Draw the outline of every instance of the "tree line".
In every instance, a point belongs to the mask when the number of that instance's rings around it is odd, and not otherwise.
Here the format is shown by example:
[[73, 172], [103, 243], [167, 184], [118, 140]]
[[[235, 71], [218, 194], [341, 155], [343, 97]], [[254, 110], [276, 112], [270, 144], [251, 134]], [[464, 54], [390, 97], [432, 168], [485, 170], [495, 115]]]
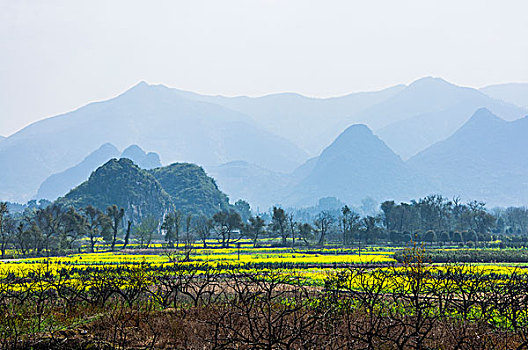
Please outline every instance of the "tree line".
[[104, 245], [104, 249], [115, 250], [117, 245], [122, 249], [128, 248], [133, 241], [139, 248], [149, 248], [154, 241], [163, 241], [166, 247], [189, 248], [197, 240], [206, 248], [214, 239], [219, 247], [229, 247], [247, 238], [257, 247], [264, 238], [276, 238], [273, 244], [284, 246], [322, 246], [329, 244], [361, 248], [368, 244], [399, 245], [412, 241], [433, 244], [453, 244], [476, 246], [499, 240], [503, 243], [522, 244], [527, 242], [528, 224], [528, 207], [495, 208], [490, 211], [483, 202], [473, 201], [464, 203], [458, 198], [449, 199], [439, 195], [431, 195], [408, 203], [389, 201], [382, 202], [376, 214], [362, 216], [346, 204], [338, 210], [323, 210], [310, 220], [296, 211], [275, 206], [267, 213], [253, 215], [247, 202], [240, 200], [230, 209], [219, 211], [211, 216], [186, 214], [177, 210], [165, 214], [162, 220], [148, 216], [136, 224], [126, 218], [124, 209], [113, 205], [102, 210], [90, 205], [84, 208], [62, 207], [54, 203], [26, 208], [23, 213], [10, 213], [7, 203], [0, 203], [0, 248], [2, 259], [10, 250], [21, 256], [32, 255], [37, 256], [84, 250], [95, 251], [98, 246]]

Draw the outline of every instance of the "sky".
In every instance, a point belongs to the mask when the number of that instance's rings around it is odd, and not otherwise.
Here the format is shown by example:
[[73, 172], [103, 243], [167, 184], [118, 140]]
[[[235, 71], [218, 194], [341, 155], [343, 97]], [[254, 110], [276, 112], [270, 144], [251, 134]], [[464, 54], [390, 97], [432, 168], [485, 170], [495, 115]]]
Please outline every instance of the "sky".
[[402, 83], [407, 84], [423, 76], [437, 76], [459, 85], [476, 87], [505, 82], [528, 82], [528, 1], [444, 0], [439, 1], [423, 0], [321, 1], [299, 0], [192, 0], [186, 1], [78, 0], [0, 0], [0, 135], [8, 136], [34, 121], [69, 111], [93, 101], [108, 99], [143, 81], [209, 94], [256, 96], [285, 91], [317, 97], [335, 96], [360, 91], [375, 90]]

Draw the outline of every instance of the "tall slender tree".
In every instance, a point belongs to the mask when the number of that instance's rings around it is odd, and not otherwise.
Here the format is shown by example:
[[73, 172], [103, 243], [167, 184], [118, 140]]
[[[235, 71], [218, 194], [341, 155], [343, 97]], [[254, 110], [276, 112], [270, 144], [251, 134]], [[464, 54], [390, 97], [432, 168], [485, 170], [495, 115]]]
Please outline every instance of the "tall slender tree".
[[84, 222], [85, 226], [85, 235], [89, 238], [90, 242], [90, 248], [91, 252], [95, 252], [95, 247], [98, 237], [108, 237], [112, 230], [112, 224], [111, 219], [100, 210], [90, 205], [83, 209], [85, 220]]
[[119, 208], [115, 205], [114, 205], [107, 207], [107, 214], [111, 221], [112, 234], [111, 241], [111, 250], [114, 251], [118, 233], [120, 228], [122, 227], [122, 220], [124, 216], [124, 210], [123, 208]]
[[287, 222], [287, 216], [284, 209], [277, 207], [273, 207], [272, 215], [271, 228], [274, 232], [278, 233], [282, 240], [282, 244], [286, 244], [288, 235]]

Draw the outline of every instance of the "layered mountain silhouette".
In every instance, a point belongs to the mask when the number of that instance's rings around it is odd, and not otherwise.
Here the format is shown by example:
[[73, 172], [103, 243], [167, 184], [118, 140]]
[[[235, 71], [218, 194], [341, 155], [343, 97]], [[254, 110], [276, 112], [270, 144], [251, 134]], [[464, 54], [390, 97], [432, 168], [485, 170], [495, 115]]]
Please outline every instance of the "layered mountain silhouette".
[[236, 97], [210, 96], [177, 90], [179, 94], [187, 98], [217, 104], [250, 116], [256, 121], [270, 131], [293, 142], [310, 153], [316, 155], [349, 125], [355, 121], [354, 115], [368, 108], [384, 101], [396, 95], [404, 89], [405, 85], [398, 85], [379, 91], [354, 93], [343, 96], [328, 98], [313, 98], [294, 93], [281, 93], [268, 95], [260, 97], [248, 97], [244, 96]]
[[357, 116], [360, 121], [368, 125], [392, 150], [405, 160], [431, 145], [448, 137], [461, 127], [477, 109], [484, 107], [508, 120], [518, 119], [528, 113], [525, 109], [491, 98], [475, 89], [456, 86], [438, 78], [423, 78], [411, 84], [397, 95], [386, 101], [373, 107]]
[[292, 175], [290, 174], [275, 172], [244, 161], [236, 161], [216, 166], [206, 168], [208, 174], [212, 176], [217, 182], [220, 189], [224, 192], [228, 194], [233, 201], [240, 199], [248, 201], [256, 211], [265, 210], [274, 204], [278, 204], [287, 191], [293, 180]]
[[116, 147], [110, 143], [106, 143], [86, 157], [82, 162], [62, 172], [50, 176], [41, 184], [36, 195], [36, 199], [43, 199], [54, 200], [64, 195], [73, 188], [87, 180], [91, 173], [109, 160], [117, 157], [130, 159], [141, 168], [146, 169], [151, 169], [162, 165], [158, 155], [153, 152], [146, 153], [138, 145], [132, 145], [127, 148], [120, 154]]
[[73, 112], [36, 122], [4, 140], [0, 144], [0, 167], [7, 170], [0, 172], [0, 198], [7, 200], [26, 200], [32, 197], [42, 182], [50, 175], [67, 169], [82, 161], [87, 155], [102, 144], [110, 142], [120, 149], [132, 144], [139, 144], [147, 149], [157, 152], [165, 162], [183, 161], [211, 165], [216, 165], [235, 160], [247, 160], [273, 170], [288, 171], [300, 165], [307, 157], [305, 153], [290, 142], [271, 133], [256, 124], [250, 117], [218, 105], [186, 99], [168, 88], [141, 83], [112, 100], [89, 104]]
[[435, 190], [435, 186], [417, 173], [413, 171], [373, 133], [366, 125], [352, 125], [344, 131], [331, 145], [326, 148], [316, 160], [311, 160], [304, 170], [308, 174], [293, 189], [291, 193], [286, 197], [286, 202], [291, 205], [314, 204], [322, 197], [335, 197], [342, 201], [349, 203], [358, 203], [367, 196], [380, 200], [390, 198], [398, 200], [406, 200]]
[[493, 98], [517, 105], [523, 107], [528, 108], [528, 83], [508, 83], [504, 84], [491, 85], [480, 89], [480, 91], [484, 93]]
[[466, 199], [477, 199], [486, 201], [491, 205], [526, 205], [528, 196], [528, 132], [528, 117], [508, 122], [498, 117], [487, 109], [483, 108], [476, 111], [467, 123], [454, 134], [445, 140], [432, 146], [410, 159], [408, 163], [410, 166], [442, 184], [446, 194], [458, 195]]
[[344, 130], [350, 125], [360, 123], [367, 125], [371, 129], [397, 154], [406, 159], [433, 144], [448, 137], [461, 127], [478, 108], [485, 107], [507, 120], [517, 119], [527, 114], [528, 110], [512, 104], [507, 100], [493, 98], [476, 89], [457, 86], [440, 78], [424, 77], [407, 86], [399, 85], [381, 91], [357, 93], [335, 98], [315, 99], [292, 93], [275, 94], [256, 98], [242, 97], [205, 96], [193, 93], [177, 90], [180, 95], [190, 99], [214, 103], [248, 115], [269, 130], [290, 140], [306, 150], [312, 155], [317, 155]]
[[159, 155], [155, 152], [151, 152], [147, 153], [137, 145], [131, 145], [124, 150], [120, 157], [121, 158], [126, 158], [130, 159], [142, 169], [150, 169], [160, 167], [162, 166]]
[[[0, 200], [23, 201], [36, 197], [57, 197], [87, 178], [90, 172], [106, 160], [120, 155], [108, 149], [91, 162], [83, 160], [104, 143], [109, 143], [120, 149], [136, 144], [157, 153], [147, 154], [135, 147], [129, 148], [123, 156], [131, 158], [142, 168], [159, 167], [159, 157], [168, 163], [187, 162], [199, 164], [215, 177], [220, 187], [234, 199], [243, 198], [260, 207], [278, 203], [286, 198], [296, 205], [312, 205], [314, 196], [336, 196], [345, 201], [363, 195], [379, 198], [385, 189], [376, 179], [395, 181], [383, 196], [412, 194], [411, 188], [403, 181], [414, 176], [403, 161], [456, 134], [476, 110], [483, 107], [507, 121], [513, 121], [527, 114], [527, 110], [507, 102], [514, 98], [493, 98], [487, 95], [501, 97], [485, 87], [483, 91], [456, 86], [438, 78], [419, 79], [408, 86], [400, 85], [376, 92], [358, 93], [335, 98], [317, 99], [290, 93], [277, 94], [260, 97], [237, 97], [207, 96], [156, 85], [140, 83], [116, 98], [88, 105], [72, 112], [37, 122], [0, 141]], [[348, 127], [357, 123], [365, 124], [376, 136], [369, 132], [383, 147], [373, 147], [365, 133], [355, 135], [359, 143], [346, 142], [350, 147], [340, 146], [351, 132]], [[371, 178], [372, 186], [366, 182], [362, 188], [374, 191], [370, 194], [349, 184], [357, 196], [342, 191], [345, 185], [341, 175], [351, 173], [358, 177], [352, 183], [363, 183], [362, 177]], [[443, 179], [441, 187], [428, 188], [428, 194], [451, 185]], [[324, 183], [326, 166], [334, 187]], [[416, 185], [416, 193], [421, 193], [421, 181], [410, 180]], [[383, 148], [391, 150], [391, 156], [381, 156]], [[373, 161], [377, 158], [383, 159], [384, 167]], [[416, 156], [408, 163], [413, 165], [420, 157]], [[438, 176], [432, 176], [434, 183], [440, 183]], [[363, 160], [364, 153], [374, 158]], [[381, 173], [394, 174], [385, 179]], [[419, 174], [422, 183], [428, 180]], [[330, 163], [328, 157], [339, 159]], [[398, 179], [396, 173], [404, 174]]]
[[146, 217], [150, 216], [161, 218], [167, 211], [179, 210], [186, 214], [198, 215], [202, 213], [207, 215], [211, 215], [218, 210], [229, 208], [228, 197], [217, 189], [213, 179], [209, 178], [201, 168], [193, 164], [173, 164], [169, 166], [148, 170], [141, 169], [129, 159], [124, 158], [118, 159], [113, 158], [91, 174], [88, 180], [73, 189], [63, 197], [58, 199], [57, 203], [64, 206], [72, 206], [79, 209], [91, 205], [103, 210], [114, 204], [125, 209], [127, 219], [137, 222]]

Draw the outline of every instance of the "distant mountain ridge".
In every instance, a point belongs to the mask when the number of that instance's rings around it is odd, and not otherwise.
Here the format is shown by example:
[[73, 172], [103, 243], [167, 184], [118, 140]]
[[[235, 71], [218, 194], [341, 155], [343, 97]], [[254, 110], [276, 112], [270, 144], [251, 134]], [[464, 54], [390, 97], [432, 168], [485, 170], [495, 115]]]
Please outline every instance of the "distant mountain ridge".
[[[404, 160], [453, 135], [478, 108], [485, 107], [505, 120], [512, 121], [528, 114], [526, 109], [491, 97], [475, 89], [457, 86], [439, 78], [425, 77], [407, 86], [399, 85], [380, 91], [350, 94], [342, 97], [318, 99], [291, 93], [276, 94], [259, 97], [237, 97], [207, 96], [142, 82], [113, 99], [91, 104], [69, 113], [37, 122], [0, 142], [0, 200], [23, 201], [34, 197], [42, 183], [51, 175], [66, 171], [80, 163], [95, 149], [108, 142], [121, 149], [136, 144], [158, 153], [165, 162], [195, 162], [214, 174], [221, 188], [234, 198], [250, 198], [261, 206], [280, 202], [285, 189], [290, 189], [314, 172], [322, 152], [352, 124], [366, 124], [384, 143]], [[153, 167], [159, 159], [131, 148], [126, 155], [145, 168]], [[60, 195], [84, 179], [78, 176], [76, 181], [64, 182]], [[84, 169], [85, 179], [90, 172]], [[45, 195], [56, 196], [59, 192]]]
[[257, 125], [250, 117], [218, 105], [186, 99], [167, 88], [140, 83], [117, 97], [109, 100], [90, 104], [75, 111], [34, 123], [0, 142], [0, 167], [7, 170], [0, 173], [0, 199], [24, 201], [32, 197], [40, 185], [48, 176], [65, 170], [80, 162], [92, 151], [108, 141], [120, 149], [135, 143], [158, 153], [167, 162], [182, 161], [204, 164], [217, 165], [238, 159], [256, 162], [269, 169], [290, 171], [303, 162], [308, 157], [304, 152], [287, 140], [274, 135]]
[[380, 201], [386, 199], [406, 200], [435, 191], [434, 184], [413, 171], [365, 125], [357, 124], [349, 127], [329, 146], [322, 153], [316, 160], [312, 160], [307, 170], [307, 175], [294, 187], [286, 198], [288, 204], [297, 206], [303, 203], [315, 205], [318, 199], [325, 197], [335, 197], [347, 203], [358, 203], [366, 197], [372, 197]]
[[43, 199], [54, 200], [64, 195], [73, 188], [87, 180], [92, 172], [112, 158], [126, 158], [130, 159], [141, 168], [146, 169], [151, 169], [162, 165], [158, 155], [152, 152], [147, 154], [138, 145], [132, 145], [128, 147], [120, 154], [115, 146], [109, 143], [106, 143], [86, 157], [82, 162], [62, 172], [50, 176], [41, 184], [36, 195], [36, 199]]
[[318, 154], [345, 128], [357, 120], [352, 116], [372, 106], [382, 102], [396, 95], [406, 88], [403, 84], [387, 88], [377, 91], [352, 93], [342, 96], [327, 98], [313, 98], [294, 93], [279, 93], [256, 97], [248, 97], [244, 96], [232, 97], [202, 95], [186, 91], [174, 90], [182, 96], [199, 101], [214, 103], [250, 116], [256, 121], [272, 132], [290, 140], [312, 154]]
[[151, 152], [147, 153], [137, 145], [131, 145], [124, 150], [119, 158], [126, 158], [130, 159], [142, 169], [151, 169], [163, 166], [162, 165], [159, 155], [155, 152]]
[[528, 152], [524, 151], [528, 148], [528, 116], [514, 121], [506, 121], [498, 117], [489, 110], [482, 108], [475, 112], [471, 118], [455, 133], [447, 139], [436, 144], [419, 153], [407, 162], [410, 166], [442, 184], [446, 193], [461, 196], [467, 199], [477, 199], [486, 201], [491, 205], [526, 205], [528, 196]]
[[273, 94], [260, 97], [234, 97], [210, 96], [172, 89], [178, 94], [190, 99], [214, 103], [245, 114], [251, 117], [269, 130], [290, 140], [308, 151], [310, 155], [317, 155], [344, 130], [351, 125], [360, 123], [368, 126], [397, 154], [405, 160], [433, 144], [448, 137], [464, 124], [478, 108], [485, 107], [509, 120], [518, 119], [528, 113], [528, 109], [514, 105], [509, 101], [491, 97], [476, 89], [454, 85], [441, 78], [425, 77], [415, 81], [408, 86], [399, 85], [379, 91], [356, 93], [334, 98], [311, 98], [293, 93], [285, 93]]
[[487, 86], [480, 89], [480, 91], [491, 97], [510, 103], [514, 104], [518, 106], [528, 108], [528, 83], [507, 83], [505, 84], [499, 84]]
[[224, 192], [228, 194], [233, 201], [240, 199], [248, 201], [254, 209], [265, 210], [275, 204], [279, 204], [288, 187], [293, 181], [291, 174], [285, 173], [275, 172], [244, 161], [235, 161], [217, 166], [212, 166], [206, 167], [207, 173], [215, 179], [220, 189]]
[[403, 159], [407, 159], [435, 143], [448, 137], [461, 127], [477, 109], [484, 107], [508, 120], [514, 120], [522, 117], [527, 114], [528, 110], [489, 97], [476, 89], [456, 86], [442, 79], [429, 77], [417, 80], [396, 96], [384, 102], [373, 107], [357, 116], [361, 122], [365, 123], [379, 135], [394, 152], [400, 155]]

